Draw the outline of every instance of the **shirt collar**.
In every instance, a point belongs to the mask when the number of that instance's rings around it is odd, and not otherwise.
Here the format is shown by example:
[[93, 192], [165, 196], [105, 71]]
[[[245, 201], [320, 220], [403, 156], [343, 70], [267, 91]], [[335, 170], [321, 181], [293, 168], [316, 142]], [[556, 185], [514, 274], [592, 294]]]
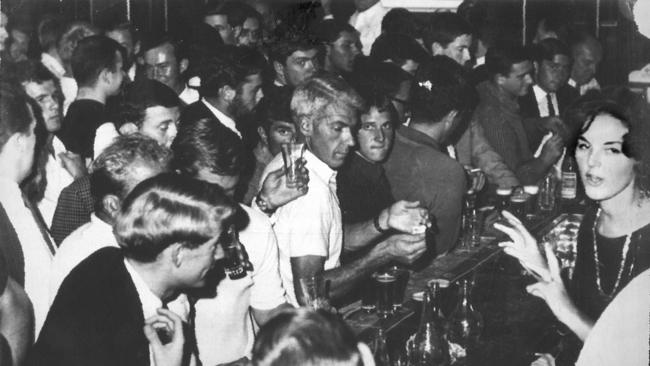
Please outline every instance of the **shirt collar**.
[[331, 168], [317, 157], [309, 150], [305, 150], [303, 157], [307, 161], [306, 167], [309, 169], [310, 173], [312, 172], [327, 184], [331, 181], [331, 179], [336, 177], [337, 172]]
[[410, 127], [400, 127], [397, 132], [400, 136], [406, 139], [419, 144], [428, 146], [437, 150], [442, 151], [441, 147], [438, 141], [435, 140], [429, 136], [425, 134]]
[[536, 84], [532, 87], [535, 97], [536, 102], [545, 101], [548, 94], [552, 94], [545, 91], [539, 86]]
[[229, 117], [211, 104], [204, 98], [200, 99], [204, 105], [209, 109], [222, 124], [231, 130], [241, 138], [242, 136], [236, 127], [236, 123], [233, 119]]
[[156, 314], [157, 309], [162, 307], [163, 304], [159, 297], [154, 294], [139, 274], [130, 264], [126, 258], [124, 260], [124, 264], [133, 282], [142, 305], [143, 313], [145, 320], [151, 316]]

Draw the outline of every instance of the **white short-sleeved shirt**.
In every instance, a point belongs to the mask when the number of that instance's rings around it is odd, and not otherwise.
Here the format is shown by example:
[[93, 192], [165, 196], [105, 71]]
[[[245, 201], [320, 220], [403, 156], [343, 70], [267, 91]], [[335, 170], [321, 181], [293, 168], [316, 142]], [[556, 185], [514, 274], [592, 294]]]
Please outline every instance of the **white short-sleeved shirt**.
[[[301, 197], [279, 208], [273, 215], [274, 228], [278, 241], [280, 260], [280, 271], [290, 304], [299, 305], [294, 291], [290, 257], [319, 256], [325, 257], [324, 269], [328, 270], [340, 266], [340, 256], [343, 244], [343, 230], [340, 207], [336, 192], [336, 172], [309, 151], [305, 151], [304, 156], [309, 174], [308, 193]], [[267, 165], [260, 181], [263, 182], [268, 173], [276, 170], [283, 166], [282, 157], [280, 153]]]
[[234, 361], [250, 354], [254, 340], [253, 325], [248, 309], [271, 310], [286, 302], [285, 293], [278, 270], [278, 251], [276, 239], [268, 217], [244, 205], [240, 205], [250, 218], [250, 223], [239, 235], [239, 239], [249, 256], [249, 260], [254, 268], [242, 279], [232, 280], [227, 277], [220, 282], [217, 288], [217, 297], [209, 299], [199, 299], [196, 304], [196, 334], [201, 362], [205, 365], [213, 365]]
[[52, 262], [52, 273], [49, 286], [50, 292], [50, 304], [52, 303], [62, 282], [72, 270], [81, 262], [96, 251], [105, 247], [119, 247], [113, 233], [112, 226], [101, 220], [93, 213], [91, 216], [91, 221], [78, 228], [69, 235], [61, 244]]
[[58, 154], [66, 152], [65, 146], [55, 135], [52, 141], [53, 153], [48, 155], [48, 160], [45, 167], [45, 172], [47, 180], [47, 184], [45, 189], [44, 196], [38, 204], [38, 208], [48, 227], [51, 227], [53, 217], [60, 194], [63, 189], [73, 182], [74, 178], [62, 164]]

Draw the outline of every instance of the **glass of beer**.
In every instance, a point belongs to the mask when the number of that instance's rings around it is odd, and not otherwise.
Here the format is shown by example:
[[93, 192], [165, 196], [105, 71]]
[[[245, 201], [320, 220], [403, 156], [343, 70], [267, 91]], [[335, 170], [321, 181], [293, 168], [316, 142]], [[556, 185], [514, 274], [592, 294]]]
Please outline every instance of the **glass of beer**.
[[408, 270], [404, 268], [397, 266], [393, 266], [389, 268], [389, 272], [397, 279], [394, 286], [393, 305], [393, 309], [395, 310], [402, 306], [403, 301], [410, 274]]
[[379, 317], [385, 319], [393, 313], [393, 309], [395, 290], [397, 280], [394, 274], [389, 271], [381, 271], [374, 273], [373, 278], [375, 283], [376, 293], [376, 310]]
[[304, 144], [292, 142], [293, 143], [283, 143], [281, 146], [281, 150], [284, 163], [284, 166], [286, 170], [286, 177], [287, 187], [295, 187], [298, 179], [299, 170], [299, 166], [298, 161], [302, 159], [305, 146]]

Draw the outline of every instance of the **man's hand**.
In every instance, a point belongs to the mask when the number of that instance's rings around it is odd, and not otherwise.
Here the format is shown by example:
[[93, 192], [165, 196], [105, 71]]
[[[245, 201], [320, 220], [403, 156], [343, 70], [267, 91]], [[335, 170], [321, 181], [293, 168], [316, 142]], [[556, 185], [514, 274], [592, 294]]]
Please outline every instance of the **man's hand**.
[[415, 235], [407, 234], [397, 234], [393, 235], [386, 241], [388, 253], [393, 259], [405, 264], [410, 264], [414, 262], [424, 254], [427, 248], [424, 233]]
[[308, 192], [309, 173], [305, 166], [306, 162], [303, 158], [298, 161], [299, 164], [296, 184], [294, 187], [287, 187], [286, 176], [286, 169], [283, 167], [268, 174], [263, 183], [260, 195], [266, 199], [269, 209], [276, 209], [304, 195]]
[[381, 227], [386, 230], [391, 229], [410, 234], [422, 233], [426, 227], [430, 225], [429, 215], [426, 209], [420, 207], [419, 201], [411, 202], [402, 200], [395, 203], [381, 212], [378, 220]]
[[[156, 366], [180, 366], [183, 358], [184, 338], [182, 322], [181, 318], [176, 314], [169, 310], [161, 308], [157, 310], [158, 314], [146, 319], [144, 327], [144, 333], [149, 342]], [[163, 344], [156, 329], [162, 329], [169, 334], [171, 339], [169, 343]]]
[[563, 153], [564, 145], [563, 141], [559, 134], [554, 134], [544, 145], [540, 155], [540, 159], [550, 164], [556, 163]]
[[568, 130], [562, 119], [556, 116], [550, 116], [548, 117], [544, 117], [540, 118], [537, 124], [543, 131], [548, 132], [552, 132], [561, 136], [567, 135]]
[[87, 171], [83, 160], [80, 155], [70, 152], [61, 152], [58, 156], [61, 161], [62, 166], [76, 179], [86, 175]]

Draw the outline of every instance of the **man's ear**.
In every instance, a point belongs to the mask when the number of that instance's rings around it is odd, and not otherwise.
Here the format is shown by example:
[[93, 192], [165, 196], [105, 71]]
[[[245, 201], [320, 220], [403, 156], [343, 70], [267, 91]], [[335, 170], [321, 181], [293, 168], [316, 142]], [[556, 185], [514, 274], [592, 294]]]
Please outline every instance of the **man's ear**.
[[312, 119], [303, 117], [299, 119], [299, 124], [298, 126], [301, 134], [306, 137], [309, 137], [313, 135], [314, 124]]
[[110, 194], [102, 197], [102, 205], [106, 213], [114, 220], [121, 208], [121, 203], [119, 198], [114, 195]]
[[110, 75], [108, 75], [112, 72], [108, 69], [102, 69], [100, 73], [98, 78], [98, 82], [101, 81], [105, 83], [106, 84], [110, 84], [111, 80]]
[[431, 48], [431, 52], [433, 56], [440, 55], [444, 53], [444, 48], [441, 44], [437, 42], [433, 42]]
[[535, 75], [537, 75], [539, 71], [540, 66], [539, 62], [535, 61], [533, 61], [533, 63]]
[[284, 67], [281, 63], [277, 61], [273, 61], [273, 66], [275, 73], [276, 79], [277, 79], [283, 84], [287, 84], [284, 72]]
[[138, 55], [140, 51], [141, 45], [140, 41], [137, 41], [134, 45], [133, 53], [134, 55]]
[[171, 245], [171, 253], [172, 261], [175, 267], [177, 268], [181, 266], [183, 262], [184, 258], [184, 255], [183, 246], [177, 243]]
[[263, 127], [259, 126], [257, 129], [257, 132], [260, 138], [260, 139], [263, 143], [263, 144], [268, 146], [268, 137]]
[[452, 110], [444, 117], [444, 121], [445, 125], [449, 128], [453, 125], [453, 122], [458, 114], [458, 110]]
[[182, 59], [179, 64], [179, 67], [180, 73], [183, 73], [188, 69], [189, 61], [188, 59]]
[[506, 82], [507, 78], [507, 77], [499, 73], [497, 73], [494, 77], [494, 79], [497, 85], [502, 85]]

